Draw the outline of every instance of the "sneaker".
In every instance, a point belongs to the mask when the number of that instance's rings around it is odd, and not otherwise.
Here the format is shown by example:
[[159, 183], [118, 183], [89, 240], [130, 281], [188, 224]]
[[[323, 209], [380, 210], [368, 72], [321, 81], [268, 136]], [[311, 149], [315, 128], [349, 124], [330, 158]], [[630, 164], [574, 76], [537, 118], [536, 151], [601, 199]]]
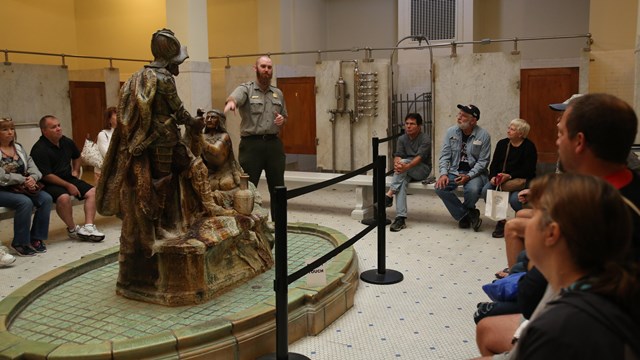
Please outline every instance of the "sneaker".
[[81, 240], [86, 240], [94, 242], [98, 242], [102, 241], [106, 236], [98, 230], [94, 224], [86, 224], [78, 230], [78, 235]]
[[504, 236], [504, 229], [506, 221], [507, 220], [500, 220], [502, 221], [498, 221], [492, 235], [493, 238], [503, 238]]
[[387, 207], [391, 207], [393, 204], [393, 197], [389, 197], [388, 195], [385, 195], [385, 206]]
[[470, 224], [473, 229], [473, 230], [477, 232], [479, 230], [482, 223], [482, 219], [480, 218], [480, 214], [479, 210], [474, 208], [475, 209], [469, 209], [469, 220]]
[[459, 228], [463, 229], [470, 228], [470, 223], [469, 216], [467, 213], [463, 218], [459, 220]]
[[12, 255], [8, 253], [7, 252], [6, 248], [4, 246], [0, 248], [0, 266], [4, 267], [9, 265], [15, 262], [16, 258]]
[[402, 229], [406, 228], [405, 218], [403, 217], [397, 217], [392, 224], [391, 223], [390, 230], [393, 232], [397, 232], [401, 230]]
[[31, 241], [31, 246], [36, 252], [41, 253], [45, 253], [47, 250], [46, 245], [45, 247], [44, 241], [35, 239]]
[[80, 225], [76, 225], [74, 229], [71, 230], [67, 229], [68, 235], [70, 239], [79, 240], [80, 240], [78, 233], [80, 229]]
[[26, 246], [16, 245], [17, 246], [12, 245], [12, 248], [16, 251], [19, 256], [27, 257], [30, 256], [34, 256], [36, 255], [36, 251], [32, 248], [30, 246]]

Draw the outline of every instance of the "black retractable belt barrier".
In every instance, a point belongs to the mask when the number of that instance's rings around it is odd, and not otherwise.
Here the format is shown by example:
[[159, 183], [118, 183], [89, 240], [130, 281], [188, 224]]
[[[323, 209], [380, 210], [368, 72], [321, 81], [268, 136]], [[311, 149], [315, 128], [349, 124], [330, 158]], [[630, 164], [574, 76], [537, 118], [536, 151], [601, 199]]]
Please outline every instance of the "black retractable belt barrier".
[[[377, 221], [378, 231], [378, 269], [374, 269], [363, 272], [360, 277], [363, 281], [374, 284], [388, 285], [397, 283], [403, 281], [403, 274], [394, 270], [386, 269], [386, 234], [384, 221]], [[377, 181], [377, 186], [374, 190], [378, 195], [378, 199], [382, 199], [384, 195], [385, 185], [385, 175], [386, 156], [378, 156], [374, 176]], [[386, 219], [386, 206], [378, 206], [376, 219]]]
[[[383, 199], [385, 199], [383, 190], [382, 198], [378, 196], [378, 192], [376, 190], [378, 181], [374, 175], [373, 183], [373, 187], [374, 191], [373, 196], [373, 201], [374, 205], [373, 212], [374, 213], [373, 217], [361, 220], [361, 224], [370, 225], [375, 224], [378, 214], [378, 207], [387, 207]], [[375, 163], [379, 155], [379, 144], [392, 140], [398, 137], [404, 133], [403, 130], [401, 133], [386, 138], [380, 139], [377, 137], [372, 137], [372, 146], [373, 162]], [[388, 173], [386, 173], [382, 180], [382, 186], [384, 190], [384, 188], [386, 184], [385, 180], [387, 175], [391, 175], [393, 172], [392, 168]], [[391, 224], [391, 220], [386, 218], [385, 214], [385, 225]]]
[[[396, 271], [385, 269], [385, 222], [381, 221], [372, 224], [347, 241], [311, 263], [287, 276], [287, 200], [340, 182], [373, 169], [375, 183], [374, 190], [378, 197], [384, 196], [386, 156], [378, 156], [375, 162], [352, 172], [323, 182], [287, 191], [287, 187], [279, 186], [275, 187], [273, 203], [274, 209], [275, 233], [275, 271], [274, 290], [276, 294], [276, 353], [269, 354], [259, 357], [258, 360], [310, 360], [305, 356], [300, 354], [288, 352], [288, 285], [299, 279], [345, 250], [374, 229], [378, 229], [378, 270], [372, 270], [361, 274], [361, 278], [365, 281], [377, 284], [390, 284], [400, 282], [403, 278], [402, 274]], [[376, 219], [386, 219], [386, 208], [382, 206], [378, 208]], [[374, 272], [370, 276], [364, 274]], [[367, 279], [372, 276], [372, 280]]]

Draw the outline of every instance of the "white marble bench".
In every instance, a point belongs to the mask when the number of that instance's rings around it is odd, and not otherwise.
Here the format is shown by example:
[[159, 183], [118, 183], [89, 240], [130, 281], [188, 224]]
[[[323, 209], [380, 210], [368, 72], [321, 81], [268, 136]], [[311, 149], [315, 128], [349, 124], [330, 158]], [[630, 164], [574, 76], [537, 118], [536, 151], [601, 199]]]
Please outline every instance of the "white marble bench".
[[[373, 202], [372, 175], [357, 175], [347, 180], [331, 186], [336, 187], [355, 187], [356, 201], [354, 209], [351, 213], [352, 218], [358, 220], [362, 220], [373, 216]], [[291, 189], [332, 179], [344, 174], [311, 172], [291, 171], [285, 171], [285, 185]], [[413, 182], [409, 184], [408, 189], [413, 193], [431, 192], [435, 190], [434, 184], [423, 184], [420, 182]], [[391, 177], [386, 177], [385, 189], [391, 184]], [[263, 172], [260, 179], [265, 180], [265, 176]]]

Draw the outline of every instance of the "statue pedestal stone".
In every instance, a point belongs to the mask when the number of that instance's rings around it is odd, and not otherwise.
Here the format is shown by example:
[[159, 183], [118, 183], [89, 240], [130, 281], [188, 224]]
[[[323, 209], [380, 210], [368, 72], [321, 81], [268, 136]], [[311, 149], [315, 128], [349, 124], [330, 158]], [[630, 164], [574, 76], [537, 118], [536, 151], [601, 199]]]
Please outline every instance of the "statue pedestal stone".
[[[139, 259], [143, 254], [120, 254], [120, 278], [117, 285], [117, 293], [128, 298], [170, 306], [192, 305], [205, 302], [223, 292], [230, 287], [246, 281], [270, 269], [274, 265], [271, 250], [273, 235], [267, 226], [267, 213], [261, 209], [248, 216], [240, 215], [205, 218], [192, 226], [183, 236], [154, 242], [154, 255], [150, 258]], [[122, 284], [121, 279], [133, 280]]]

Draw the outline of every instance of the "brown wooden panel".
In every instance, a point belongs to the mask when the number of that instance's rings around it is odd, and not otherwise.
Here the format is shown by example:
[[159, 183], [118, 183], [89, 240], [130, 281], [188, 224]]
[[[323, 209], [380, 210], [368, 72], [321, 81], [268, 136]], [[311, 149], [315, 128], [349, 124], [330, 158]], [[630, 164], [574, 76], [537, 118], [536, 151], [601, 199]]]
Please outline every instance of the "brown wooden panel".
[[296, 78], [279, 78], [276, 85], [282, 90], [285, 98], [288, 114], [288, 121], [281, 131], [281, 134], [286, 153], [291, 154], [316, 154], [316, 121], [315, 114], [316, 110], [315, 105], [315, 77], [298, 77]]
[[[106, 97], [105, 84], [102, 82], [79, 82], [73, 81], [69, 83], [70, 93], [70, 101], [71, 107], [73, 139], [79, 149], [82, 149], [88, 133], [92, 140], [95, 140], [99, 131], [103, 129], [103, 113], [106, 109]], [[70, 131], [65, 133], [70, 136]]]
[[560, 113], [550, 109], [548, 105], [552, 103], [560, 103], [567, 99], [573, 94], [578, 93], [579, 83], [579, 68], [548, 68], [544, 69], [521, 69], [520, 117], [528, 121], [532, 127], [528, 137], [536, 144], [538, 152], [538, 163], [555, 163], [557, 159], [557, 148], [556, 144], [557, 132], [557, 120]]

